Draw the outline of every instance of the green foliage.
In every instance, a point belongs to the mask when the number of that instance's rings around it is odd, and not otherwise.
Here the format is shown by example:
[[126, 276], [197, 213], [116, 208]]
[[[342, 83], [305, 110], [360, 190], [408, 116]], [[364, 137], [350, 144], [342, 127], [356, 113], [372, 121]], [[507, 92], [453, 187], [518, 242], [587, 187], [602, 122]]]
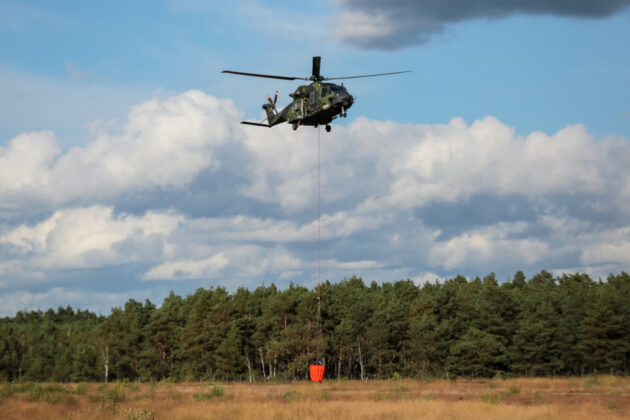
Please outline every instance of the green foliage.
[[[519, 271], [510, 282], [499, 283], [493, 274], [472, 280], [458, 276], [447, 281], [418, 287], [411, 280], [366, 285], [358, 276], [322, 285], [321, 324], [317, 315], [317, 291], [294, 285], [280, 291], [274, 284], [250, 291], [242, 287], [232, 294], [222, 287], [201, 289], [184, 298], [171, 293], [158, 308], [149, 301], [139, 302], [132, 299], [105, 317], [68, 307], [55, 310], [23, 312], [0, 319], [0, 380], [9, 382], [2, 387], [2, 395], [30, 391], [29, 382], [122, 382], [125, 391], [139, 391], [137, 382], [218, 381], [242, 380], [282, 382], [307, 378], [308, 363], [323, 357], [326, 361], [326, 380], [415, 378], [425, 381], [432, 378], [537, 376], [565, 375], [569, 376], [592, 375], [601, 372], [623, 372], [630, 364], [630, 278], [627, 273], [609, 276], [605, 281], [594, 281], [584, 274], [554, 276], [543, 270], [529, 280]], [[143, 397], [153, 399], [151, 390]]]
[[29, 401], [41, 401], [53, 404], [64, 404], [74, 406], [78, 405], [78, 401], [75, 396], [70, 395], [69, 391], [59, 384], [51, 384], [45, 385], [36, 384], [29, 386], [27, 393], [27, 397]]
[[289, 390], [283, 394], [283, 397], [284, 401], [289, 402], [299, 399], [301, 397], [301, 393], [299, 391], [295, 390]]
[[388, 399], [386, 395], [381, 392], [376, 392], [373, 397], [373, 400], [376, 401], [382, 401]]
[[485, 393], [481, 395], [480, 394], [479, 400], [484, 403], [491, 404], [499, 404], [501, 400], [500, 395], [499, 395], [495, 393]]
[[113, 385], [102, 385], [99, 389], [99, 401], [106, 403], [110, 403], [114, 404], [119, 403], [124, 401], [126, 397], [122, 389], [123, 387], [120, 383], [116, 383]]
[[145, 407], [136, 409], [130, 408], [123, 411], [123, 416], [122, 416], [124, 420], [151, 420], [155, 419], [155, 415], [153, 409], [149, 409]]
[[401, 381], [391, 389], [392, 394], [397, 395], [401, 395], [408, 392], [409, 390], [408, 385]]
[[205, 393], [197, 393], [193, 394], [193, 398], [197, 401], [211, 400], [221, 398], [225, 396], [224, 388], [220, 385], [214, 385], [211, 390]]
[[519, 386], [515, 385], [511, 385], [508, 389], [507, 393], [505, 393], [509, 396], [512, 395], [516, 395], [520, 394], [521, 390]]
[[81, 383], [77, 384], [74, 390], [74, 393], [77, 395], [84, 395], [87, 393], [88, 389], [88, 385], [85, 383]]
[[142, 394], [142, 398], [152, 401], [154, 399], [155, 393], [157, 386], [155, 383], [151, 383], [147, 391], [143, 396]]
[[8, 383], [9, 384], [5, 384], [0, 390], [0, 398], [9, 397], [15, 394], [16, 393], [12, 384]]
[[209, 393], [213, 396], [218, 398], [219, 397], [223, 397], [225, 393], [223, 386], [219, 385], [214, 385]]
[[591, 387], [596, 387], [600, 385], [599, 377], [595, 376], [593, 376], [586, 378], [584, 381], [584, 387], [590, 388]]

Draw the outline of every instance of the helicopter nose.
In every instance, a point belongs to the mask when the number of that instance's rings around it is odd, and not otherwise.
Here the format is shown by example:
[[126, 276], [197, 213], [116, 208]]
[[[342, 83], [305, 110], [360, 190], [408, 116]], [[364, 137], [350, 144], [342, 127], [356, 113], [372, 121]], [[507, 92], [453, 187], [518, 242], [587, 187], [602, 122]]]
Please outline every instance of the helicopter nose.
[[350, 107], [351, 107], [354, 102], [354, 98], [352, 95], [348, 94], [346, 94], [343, 100], [344, 106], [346, 109]]
[[337, 95], [336, 94], [335, 101], [337, 104], [341, 104], [344, 108], [348, 108], [353, 104], [354, 100], [354, 98], [348, 93], [342, 93]]

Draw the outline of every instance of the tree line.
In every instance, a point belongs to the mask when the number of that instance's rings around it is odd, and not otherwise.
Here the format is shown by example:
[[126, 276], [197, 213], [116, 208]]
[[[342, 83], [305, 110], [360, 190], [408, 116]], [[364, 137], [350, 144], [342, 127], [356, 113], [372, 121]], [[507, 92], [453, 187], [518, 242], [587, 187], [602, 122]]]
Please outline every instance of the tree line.
[[543, 270], [528, 280], [520, 270], [510, 281], [499, 283], [493, 274], [472, 280], [459, 276], [440, 283], [417, 285], [410, 280], [367, 285], [357, 276], [335, 283], [325, 282], [321, 288], [321, 313], [317, 307], [317, 291], [293, 284], [281, 291], [275, 285], [261, 286], [252, 291], [242, 287], [231, 293], [222, 287], [201, 288], [184, 298], [171, 292], [159, 308], [148, 300], [143, 303], [131, 299], [105, 317], [69, 307], [39, 311], [20, 311], [13, 317], [0, 318], [0, 380], [22, 380], [68, 382], [125, 380], [154, 381], [167, 379], [183, 381], [222, 380], [261, 381], [307, 379], [309, 363], [324, 359], [327, 378], [374, 379], [394, 376], [451, 378], [460, 377], [581, 375], [595, 373], [627, 374], [630, 360], [630, 277], [626, 272], [595, 281], [585, 274], [555, 276]]

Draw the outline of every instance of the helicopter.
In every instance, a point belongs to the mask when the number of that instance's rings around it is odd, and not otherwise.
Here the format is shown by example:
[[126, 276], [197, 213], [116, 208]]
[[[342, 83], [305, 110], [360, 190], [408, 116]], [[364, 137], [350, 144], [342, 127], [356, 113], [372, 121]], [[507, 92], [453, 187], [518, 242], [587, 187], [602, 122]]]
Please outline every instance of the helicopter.
[[276, 108], [278, 96], [277, 90], [273, 99], [268, 94], [266, 103], [262, 105], [268, 117], [260, 122], [241, 121], [242, 124], [265, 127], [272, 127], [281, 123], [286, 122], [292, 125], [294, 131], [300, 126], [315, 126], [324, 125], [327, 132], [331, 131], [330, 123], [338, 117], [347, 117], [347, 111], [353, 104], [355, 99], [342, 84], [326, 83], [324, 81], [392, 75], [410, 72], [404, 71], [354, 76], [327, 78], [320, 74], [321, 56], [314, 56], [312, 63], [312, 75], [308, 77], [296, 77], [272, 75], [223, 70], [222, 73], [227, 73], [246, 76], [286, 80], [300, 80], [311, 81], [311, 85], [300, 85], [294, 92], [289, 94], [293, 101], [279, 112]]

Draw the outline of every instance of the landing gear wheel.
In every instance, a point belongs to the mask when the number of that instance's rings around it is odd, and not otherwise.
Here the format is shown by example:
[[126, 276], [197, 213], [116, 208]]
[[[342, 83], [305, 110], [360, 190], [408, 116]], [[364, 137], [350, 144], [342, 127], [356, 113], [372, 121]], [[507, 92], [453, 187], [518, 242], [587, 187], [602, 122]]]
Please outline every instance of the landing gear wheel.
[[292, 124], [292, 128], [294, 131], [297, 130], [298, 126], [298, 124], [299, 123], [295, 122]]
[[331, 131], [331, 126], [327, 124], [325, 127], [326, 131], [329, 132]]

